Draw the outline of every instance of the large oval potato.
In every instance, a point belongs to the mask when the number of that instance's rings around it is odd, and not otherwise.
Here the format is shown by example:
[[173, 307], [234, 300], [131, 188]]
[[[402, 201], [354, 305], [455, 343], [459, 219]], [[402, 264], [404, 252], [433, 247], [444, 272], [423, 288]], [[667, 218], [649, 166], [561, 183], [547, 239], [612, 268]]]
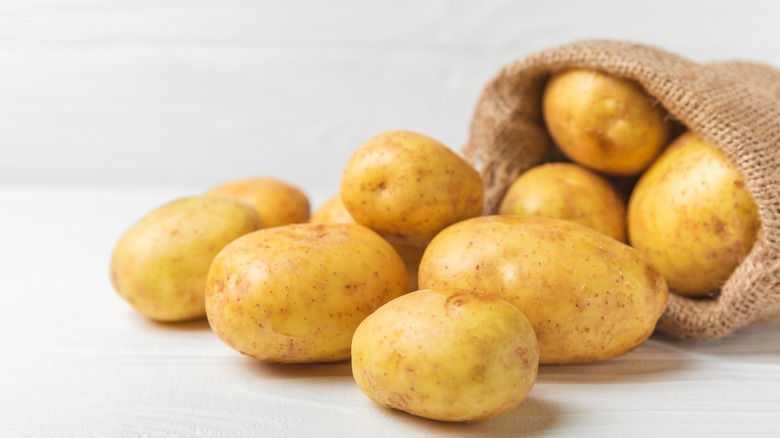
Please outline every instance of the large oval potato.
[[576, 223], [550, 218], [510, 216], [485, 216], [464, 221], [449, 227], [436, 236], [427, 248], [420, 265], [419, 278], [420, 288], [455, 287], [492, 294], [513, 304], [531, 320], [538, 339], [540, 351], [540, 363], [573, 363], [608, 359], [629, 352], [650, 336], [668, 301], [668, 289], [664, 280], [638, 251], [600, 233]]
[[481, 214], [484, 195], [482, 181], [477, 171], [466, 161], [444, 145], [432, 138], [414, 132], [404, 131], [390, 131], [372, 138], [358, 148], [349, 161], [343, 174], [341, 185], [341, 196], [345, 206], [357, 223], [364, 225], [378, 232], [391, 242], [423, 246], [439, 231], [452, 223]]
[[549, 217], [572, 221], [592, 228], [622, 242], [626, 241], [626, 204], [614, 185], [601, 176], [585, 168], [573, 163], [547, 163], [530, 169], [522, 174], [511, 184], [500, 205], [499, 213], [509, 215], [534, 216]]
[[225, 197], [247, 203], [257, 210], [266, 228], [296, 223], [305, 223], [310, 217], [310, 204], [307, 196], [298, 188], [285, 182], [270, 178], [248, 178], [224, 183], [211, 188], [205, 193], [210, 196]]
[[[339, 194], [330, 198], [319, 208], [313, 213], [309, 221], [311, 223], [356, 223], [344, 205]], [[409, 291], [417, 290], [418, 286], [417, 276], [420, 262], [426, 246], [410, 245], [390, 242], [392, 246], [401, 257], [404, 262], [408, 276], [409, 281], [408, 286]]]
[[289, 363], [336, 361], [349, 358], [352, 335], [361, 321], [384, 303], [407, 292], [407, 278], [403, 263], [390, 244], [368, 228], [353, 224], [297, 224], [259, 230], [235, 240], [216, 256], [209, 271], [206, 290], [206, 310], [212, 329], [225, 343], [243, 354], [263, 361]]
[[614, 77], [601, 72], [584, 69], [571, 69], [553, 75], [545, 88], [542, 104], [544, 118], [549, 132], [561, 150], [574, 161], [596, 170], [616, 175], [630, 175], [639, 173], [648, 166], [668, 142], [669, 127], [665, 119], [665, 111], [637, 84], [626, 79]]
[[204, 294], [207, 274], [213, 258], [222, 248], [233, 240], [261, 227], [261, 221], [257, 213], [249, 206], [232, 200], [206, 197], [191, 197], [174, 201], [157, 208], [132, 226], [122, 236], [115, 247], [111, 260], [111, 278], [116, 291], [139, 312], [152, 319], [162, 321], [182, 321], [205, 316]]
[[385, 304], [360, 324], [352, 340], [352, 373], [360, 389], [375, 402], [427, 418], [448, 421], [466, 421], [493, 418], [516, 407], [528, 394], [536, 379], [539, 354], [533, 328], [524, 315], [512, 305], [495, 297], [458, 289], [439, 288], [413, 292]]
[[630, 243], [646, 256], [665, 277], [673, 291], [688, 296], [702, 296], [717, 292], [751, 249], [760, 225], [758, 207], [746, 187], [744, 178], [723, 153], [693, 133], [686, 133], [676, 140], [641, 177], [629, 199], [628, 218]]

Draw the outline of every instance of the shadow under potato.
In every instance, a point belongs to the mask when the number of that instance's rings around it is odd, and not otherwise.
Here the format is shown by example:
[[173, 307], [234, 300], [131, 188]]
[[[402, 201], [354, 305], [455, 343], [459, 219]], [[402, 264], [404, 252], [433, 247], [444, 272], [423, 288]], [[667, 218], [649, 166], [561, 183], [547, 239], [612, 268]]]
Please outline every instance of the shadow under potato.
[[732, 334], [716, 340], [708, 341], [689, 341], [677, 339], [666, 335], [654, 335], [653, 337], [659, 345], [663, 345], [664, 348], [692, 356], [708, 355], [722, 357], [728, 356], [738, 360], [754, 361], [757, 357], [780, 361], [780, 321], [770, 324], [756, 325], [743, 328]]
[[201, 318], [184, 321], [173, 321], [171, 322], [155, 321], [139, 315], [139, 317], [144, 319], [146, 323], [156, 329], [175, 331], [212, 331], [208, 322], [205, 316]]
[[617, 384], [650, 380], [658, 380], [659, 375], [672, 375], [682, 372], [690, 367], [690, 359], [683, 352], [673, 348], [669, 348], [654, 334], [650, 339], [634, 350], [622, 356], [607, 360], [575, 364], [547, 365], [540, 365], [537, 382], [564, 382], [568, 384]]
[[377, 405], [377, 409], [384, 409], [388, 415], [400, 422], [409, 424], [423, 431], [451, 436], [500, 437], [509, 437], [524, 436], [531, 433], [555, 430], [556, 424], [562, 416], [561, 407], [535, 395], [531, 394], [515, 409], [490, 420], [474, 422], [447, 422], [428, 419], [390, 408], [383, 408]]
[[251, 372], [267, 378], [276, 379], [297, 379], [320, 378], [332, 378], [332, 377], [352, 379], [352, 375], [351, 364], [349, 360], [344, 360], [336, 362], [304, 364], [292, 364], [270, 363], [261, 361], [246, 357]]

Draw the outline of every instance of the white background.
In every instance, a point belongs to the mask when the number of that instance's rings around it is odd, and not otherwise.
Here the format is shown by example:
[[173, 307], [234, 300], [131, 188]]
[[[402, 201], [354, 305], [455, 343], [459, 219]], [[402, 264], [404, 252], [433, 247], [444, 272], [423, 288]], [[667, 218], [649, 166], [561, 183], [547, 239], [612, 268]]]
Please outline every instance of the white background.
[[754, 327], [713, 343], [693, 344], [656, 336], [636, 351], [614, 361], [580, 366], [542, 367], [536, 387], [519, 409], [488, 423], [448, 426], [377, 408], [353, 385], [348, 364], [284, 367], [259, 365], [225, 347], [202, 322], [170, 326], [151, 323], [132, 312], [112, 290], [107, 275], [109, 254], [122, 231], [143, 214], [169, 199], [202, 191], [219, 182], [250, 176], [273, 176], [298, 185], [310, 195], [315, 206], [337, 191], [342, 166], [361, 141], [388, 129], [412, 129], [431, 135], [458, 150], [464, 143], [473, 106], [484, 84], [503, 64], [532, 52], [580, 38], [608, 37], [651, 43], [700, 61], [745, 58], [780, 66], [780, 9], [777, 2], [611, 1], [236, 1], [0, 0], [0, 325], [0, 436], [480, 436], [606, 436], [693, 435], [767, 436], [780, 434], [780, 327]]

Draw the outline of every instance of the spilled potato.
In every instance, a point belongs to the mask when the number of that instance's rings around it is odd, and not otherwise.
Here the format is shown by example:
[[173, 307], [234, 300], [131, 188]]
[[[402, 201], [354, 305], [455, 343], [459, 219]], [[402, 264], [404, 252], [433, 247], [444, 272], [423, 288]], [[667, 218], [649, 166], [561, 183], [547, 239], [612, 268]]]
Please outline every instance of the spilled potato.
[[363, 392], [377, 403], [428, 418], [447, 421], [466, 421], [493, 418], [518, 406], [534, 386], [538, 367], [538, 349], [533, 329], [525, 316], [512, 305], [495, 297], [452, 288], [436, 288], [413, 292], [387, 303], [367, 318], [357, 329], [352, 344], [352, 366], [354, 378]]
[[479, 215], [482, 211], [484, 195], [482, 181], [477, 171], [460, 156], [433, 138], [412, 131], [390, 131], [371, 138], [359, 147], [348, 162], [343, 174], [341, 184], [341, 197], [347, 209], [356, 222], [374, 230], [393, 243], [423, 246], [437, 233], [447, 226], [461, 220]]
[[639, 345], [650, 336], [668, 301], [668, 288], [663, 278], [637, 250], [582, 225], [552, 218], [509, 216], [485, 216], [460, 222], [442, 231], [427, 247], [420, 266], [419, 281], [421, 288], [451, 287], [484, 292], [501, 298], [516, 306], [531, 322], [538, 338], [541, 363], [575, 363], [609, 359], [626, 353]]
[[156, 209], [137, 222], [124, 233], [115, 247], [111, 260], [111, 278], [116, 291], [138, 311], [149, 318], [161, 321], [179, 321], [205, 317], [204, 299], [206, 278], [212, 260], [221, 249], [233, 240], [261, 227], [261, 219], [251, 207], [233, 200], [200, 196], [175, 200]]
[[227, 345], [248, 356], [268, 362], [294, 363], [338, 361], [349, 357], [352, 335], [361, 321], [384, 303], [407, 292], [407, 277], [403, 262], [390, 244], [368, 228], [354, 224], [294, 224], [260, 230], [235, 240], [216, 256], [209, 271], [206, 287], [206, 311], [211, 328]]
[[305, 193], [298, 188], [288, 183], [272, 178], [248, 178], [244, 179], [226, 182], [213, 187], [206, 192], [207, 196], [225, 197], [246, 203], [256, 209], [264, 223], [264, 227], [268, 228], [295, 223], [305, 223], [310, 217], [310, 203]]

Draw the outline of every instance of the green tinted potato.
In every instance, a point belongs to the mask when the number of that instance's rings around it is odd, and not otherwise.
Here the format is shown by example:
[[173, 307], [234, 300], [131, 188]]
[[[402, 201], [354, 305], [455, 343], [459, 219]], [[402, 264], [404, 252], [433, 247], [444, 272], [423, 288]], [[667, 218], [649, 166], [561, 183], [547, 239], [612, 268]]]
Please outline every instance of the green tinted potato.
[[207, 272], [213, 258], [222, 248], [233, 240], [260, 227], [262, 222], [256, 212], [249, 206], [232, 200], [206, 197], [192, 197], [174, 201], [158, 208], [140, 220], [125, 232], [115, 247], [111, 261], [111, 278], [115, 288], [123, 298], [142, 314], [152, 319], [162, 321], [181, 321], [205, 316], [204, 295]]

